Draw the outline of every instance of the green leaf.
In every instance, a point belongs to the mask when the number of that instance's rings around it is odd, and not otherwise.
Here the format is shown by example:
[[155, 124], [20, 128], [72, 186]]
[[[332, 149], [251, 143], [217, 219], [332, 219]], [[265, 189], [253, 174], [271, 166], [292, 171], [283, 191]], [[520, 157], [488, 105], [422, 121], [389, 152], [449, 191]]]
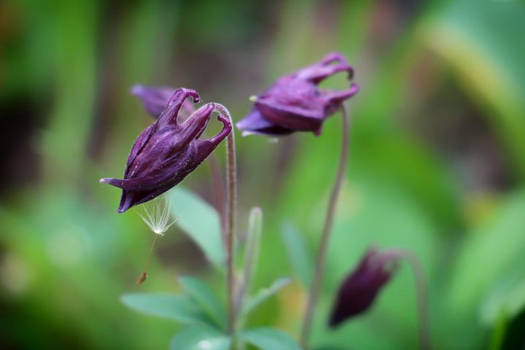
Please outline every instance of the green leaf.
[[249, 299], [243, 311], [244, 314], [247, 314], [254, 309], [263, 302], [275, 294], [288, 285], [291, 281], [291, 279], [287, 277], [283, 277], [276, 280], [268, 288], [264, 288], [259, 290], [256, 295]]
[[294, 272], [303, 283], [305, 286], [309, 286], [311, 282], [311, 267], [312, 267], [310, 255], [308, 253], [304, 240], [296, 227], [289, 222], [285, 222], [282, 227], [281, 233], [283, 241], [287, 251], [290, 265], [291, 265]]
[[171, 319], [185, 324], [200, 323], [210, 323], [206, 316], [194, 302], [188, 297], [169, 294], [153, 293], [134, 293], [121, 295], [120, 301], [130, 308], [142, 313]]
[[448, 61], [457, 72], [458, 77], [468, 89], [468, 94], [472, 96], [482, 110], [488, 110], [487, 117], [492, 118], [489, 122], [495, 124], [494, 131], [502, 134], [502, 140], [515, 158], [511, 165], [517, 167], [523, 177], [525, 173], [525, 157], [522, 151], [525, 144], [522, 136], [525, 131], [524, 114], [525, 102], [523, 98], [525, 91], [525, 82], [522, 78], [525, 73], [525, 41], [520, 38], [525, 29], [525, 6], [517, 1], [497, 1], [457, 0], [448, 2], [441, 15], [435, 16], [422, 33], [426, 33], [426, 43]]
[[224, 266], [225, 256], [221, 233], [221, 228], [219, 216], [215, 209], [200, 198], [195, 194], [187, 190], [178, 187], [168, 193], [167, 197], [170, 203], [172, 213], [176, 219], [176, 224], [182, 228], [200, 247], [209, 261], [222, 270]]
[[525, 307], [525, 276], [524, 271], [520, 272], [512, 273], [502, 280], [498, 280], [495, 284], [495, 286], [490, 292], [482, 304], [481, 311], [481, 318], [484, 323], [490, 325], [496, 324], [503, 314], [506, 319], [511, 319], [517, 316]]
[[[487, 224], [470, 233], [463, 243], [461, 253], [458, 257], [456, 266], [452, 269], [453, 273], [450, 285], [450, 307], [457, 313], [470, 313], [478, 307], [484, 295], [496, 286], [497, 289], [502, 288], [502, 292], [497, 291], [495, 295], [503, 294], [494, 300], [510, 298], [510, 289], [519, 288], [511, 293], [516, 293], [515, 299], [512, 303], [521, 304], [519, 300], [523, 298], [523, 276], [525, 276], [525, 267], [523, 263], [523, 251], [525, 247], [525, 227], [523, 223], [523, 214], [525, 210], [525, 190], [521, 190], [512, 195], [500, 207]], [[508, 281], [498, 288], [497, 285], [508, 279]], [[494, 321], [493, 315], [485, 319]], [[511, 303], [511, 299], [504, 302]], [[507, 289], [506, 284], [512, 287]], [[514, 279], [519, 275], [520, 279]], [[513, 310], [518, 306], [512, 306]]]
[[226, 313], [223, 305], [213, 290], [210, 289], [206, 284], [195, 278], [187, 276], [179, 277], [179, 281], [183, 288], [190, 296], [195, 303], [210, 317], [214, 324], [224, 330], [226, 326]]
[[300, 346], [299, 346], [295, 340], [285, 333], [276, 329], [270, 328], [258, 328], [251, 330], [244, 331], [239, 335], [243, 340], [253, 345], [262, 350], [301, 350]]
[[490, 350], [498, 350], [503, 349], [503, 343], [505, 339], [505, 335], [508, 325], [509, 321], [505, 314], [503, 313], [499, 315], [499, 316], [492, 331], [490, 342], [488, 348]]
[[228, 335], [214, 328], [207, 326], [192, 326], [183, 330], [175, 335], [171, 342], [170, 347], [171, 350], [227, 350], [230, 348], [231, 340]]

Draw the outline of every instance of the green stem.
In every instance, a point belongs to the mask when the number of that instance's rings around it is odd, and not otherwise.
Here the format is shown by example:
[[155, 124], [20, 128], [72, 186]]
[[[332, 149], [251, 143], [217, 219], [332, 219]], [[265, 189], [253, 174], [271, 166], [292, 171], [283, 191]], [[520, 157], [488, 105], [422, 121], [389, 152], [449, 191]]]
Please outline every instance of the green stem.
[[338, 197], [342, 183], [346, 167], [348, 157], [349, 135], [350, 124], [348, 118], [346, 110], [342, 104], [341, 110], [342, 122], [342, 130], [341, 151], [339, 161], [339, 165], [336, 177], [330, 197], [321, 238], [321, 241], [316, 261], [313, 279], [307, 301], [306, 312], [303, 325], [300, 336], [300, 343], [304, 349], [308, 349], [312, 322], [320, 288], [323, 282], [324, 268], [329, 240]]
[[430, 343], [428, 317], [427, 305], [428, 301], [426, 284], [422, 266], [418, 258], [410, 251], [401, 249], [389, 249], [388, 252], [403, 258], [408, 262], [412, 270], [414, 276], [416, 289], [418, 308], [418, 318], [419, 322], [418, 337], [419, 335], [420, 348], [424, 350], [428, 350], [431, 348]]
[[222, 178], [219, 165], [214, 153], [212, 153], [208, 158], [208, 162], [210, 167], [212, 179], [212, 185], [214, 189], [215, 199], [215, 203], [217, 210], [219, 214], [221, 229], [221, 233], [223, 242], [226, 243], [225, 231], [224, 226], [225, 218], [224, 201], [225, 203], [224, 185], [223, 178]]
[[[228, 309], [228, 332], [234, 336], [235, 330], [235, 286], [234, 263], [235, 229], [236, 206], [237, 198], [237, 177], [236, 160], [235, 137], [233, 126], [234, 124], [228, 109], [221, 104], [215, 103], [217, 111], [228, 117], [232, 127], [232, 131], [228, 134], [226, 155], [227, 159], [227, 185], [226, 189], [227, 215], [224, 225], [225, 229], [226, 249], [227, 281]], [[231, 344], [236, 344], [233, 340]]]

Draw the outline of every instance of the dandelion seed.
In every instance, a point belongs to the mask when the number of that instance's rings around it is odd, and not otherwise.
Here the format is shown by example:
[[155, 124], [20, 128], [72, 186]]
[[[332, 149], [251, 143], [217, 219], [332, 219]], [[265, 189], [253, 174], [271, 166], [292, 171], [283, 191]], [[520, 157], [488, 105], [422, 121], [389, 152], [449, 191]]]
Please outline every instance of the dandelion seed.
[[163, 235], [176, 221], [171, 216], [169, 201], [164, 197], [153, 200], [143, 205], [142, 206], [143, 213], [138, 212], [138, 214], [155, 235], [145, 263], [145, 268], [136, 281], [136, 284], [139, 285], [146, 281], [148, 277], [148, 273], [151, 257], [153, 254], [155, 245], [158, 237]]
[[171, 216], [170, 208], [170, 204], [168, 200], [164, 198], [157, 199], [149, 203], [142, 205], [143, 213], [137, 213], [154, 234], [161, 235], [161, 236], [176, 222]]

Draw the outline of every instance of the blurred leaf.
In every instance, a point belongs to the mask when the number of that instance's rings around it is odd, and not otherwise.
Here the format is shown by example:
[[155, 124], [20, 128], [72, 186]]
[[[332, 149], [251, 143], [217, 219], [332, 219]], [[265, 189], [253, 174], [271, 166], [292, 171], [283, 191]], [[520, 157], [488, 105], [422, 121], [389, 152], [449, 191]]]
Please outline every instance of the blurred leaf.
[[[48, 180], [58, 183], [76, 176], [82, 177], [85, 164], [84, 152], [87, 144], [92, 121], [95, 115], [94, 111], [97, 81], [97, 59], [95, 54], [99, 43], [97, 37], [97, 30], [100, 18], [97, 1], [89, 2], [72, 3], [68, 2], [50, 4], [54, 9], [53, 24], [58, 30], [54, 32], [56, 41], [53, 52], [56, 56], [55, 69], [52, 75], [56, 83], [47, 85], [54, 97], [51, 102], [52, 106], [46, 129], [42, 136], [40, 151], [46, 156], [46, 160], [43, 164]], [[49, 46], [41, 46], [42, 50], [49, 51]]]
[[209, 261], [219, 268], [223, 268], [225, 259], [225, 254], [222, 240], [219, 216], [215, 209], [200, 198], [195, 194], [179, 187], [168, 193], [167, 198], [169, 199], [172, 213], [176, 219], [176, 223], [185, 231], [189, 234], [192, 239], [201, 247]]
[[260, 289], [253, 297], [249, 299], [244, 310], [243, 309], [244, 314], [247, 314], [258, 306], [267, 299], [277, 293], [291, 282], [291, 279], [287, 277], [283, 277], [276, 280], [267, 288]]
[[499, 316], [493, 329], [489, 346], [489, 350], [497, 350], [502, 349], [502, 345], [504, 340], [505, 334], [506, 329], [508, 325], [508, 319], [504, 313], [501, 313]]
[[[524, 275], [525, 269], [522, 258], [525, 247], [525, 227], [523, 223], [523, 214], [525, 210], [525, 191], [521, 190], [509, 197], [489, 223], [476, 231], [470, 233], [463, 243], [463, 248], [455, 266], [451, 283], [451, 307], [457, 312], [469, 313], [479, 302], [481, 298], [491, 286], [503, 279], [510, 278], [515, 274]], [[524, 292], [522, 282], [520, 282], [520, 290], [516, 291], [515, 302], [519, 304]]]
[[203, 326], [192, 326], [185, 329], [176, 334], [173, 338], [170, 345], [170, 350], [229, 350], [231, 341], [228, 335], [214, 328], [201, 325]]
[[[130, 312], [117, 301], [133, 281], [128, 273], [144, 267], [137, 255], [144, 254], [145, 245], [151, 243], [150, 238], [143, 230], [137, 230], [139, 220], [124, 220], [101, 202], [90, 202], [69, 186], [59, 187], [44, 187], [40, 190], [32, 189], [27, 197], [22, 196], [7, 207], [0, 205], [0, 220], [3, 230], [0, 239], [1, 250], [6, 249], [7, 257], [16, 263], [13, 273], [19, 289], [9, 308], [3, 309], [11, 322], [0, 327], [8, 334], [21, 334], [13, 342], [22, 342], [24, 348], [34, 348], [36, 344], [45, 344], [46, 348], [67, 348], [71, 345], [63, 335], [68, 332], [82, 341], [79, 347], [88, 342], [92, 348], [137, 349], [165, 347], [178, 325], [159, 318], [153, 318]], [[172, 273], [156, 264], [151, 267], [151, 273], [160, 278], [151, 280], [149, 286], [161, 289], [171, 288], [169, 280]], [[11, 286], [4, 281], [4, 261], [0, 264], [2, 292], [9, 292]], [[115, 332], [115, 327], [132, 330], [140, 329], [140, 332]]]
[[125, 294], [121, 296], [122, 303], [131, 308], [142, 313], [171, 319], [183, 323], [209, 323], [209, 321], [205, 315], [195, 303], [188, 297], [169, 294], [151, 293], [135, 293], [133, 294]]
[[241, 332], [240, 337], [247, 342], [253, 345], [262, 350], [299, 350], [301, 349], [297, 342], [287, 334], [283, 332], [276, 329], [270, 328], [256, 328], [258, 329], [249, 330]]
[[226, 313], [221, 302], [213, 290], [211, 290], [206, 284], [195, 278], [186, 276], [184, 277], [179, 277], [179, 281], [183, 288], [208, 316], [213, 320], [214, 324], [223, 329], [225, 329], [226, 323]]
[[525, 276], [523, 269], [520, 273], [513, 273], [503, 280], [498, 280], [493, 288], [485, 299], [481, 307], [481, 318], [483, 322], [490, 325], [495, 324], [504, 314], [507, 319], [511, 319], [517, 316], [525, 308]]
[[289, 262], [295, 274], [302, 282], [305, 286], [309, 286], [311, 282], [311, 274], [312, 266], [311, 259], [303, 239], [297, 228], [289, 222], [285, 222], [282, 227], [281, 231], [281, 235], [287, 251]]
[[525, 83], [522, 78], [525, 74], [525, 42], [522, 38], [525, 28], [525, 6], [515, 1], [494, 1], [458, 0], [448, 2], [439, 16], [435, 16], [425, 29], [426, 43], [451, 63], [466, 86], [467, 92], [473, 96], [482, 109], [490, 111], [485, 116], [491, 117], [498, 126], [494, 130], [501, 133], [508, 149], [515, 160], [512, 164], [525, 176], [525, 156], [522, 150], [525, 146], [525, 142], [522, 136], [525, 132], [524, 105]]

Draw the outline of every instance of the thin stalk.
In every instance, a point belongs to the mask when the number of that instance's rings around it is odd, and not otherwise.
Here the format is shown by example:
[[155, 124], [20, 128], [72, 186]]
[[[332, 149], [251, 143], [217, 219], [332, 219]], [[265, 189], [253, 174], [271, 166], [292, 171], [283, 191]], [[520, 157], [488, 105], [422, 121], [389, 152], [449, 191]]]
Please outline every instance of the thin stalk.
[[227, 215], [224, 225], [225, 230], [226, 250], [227, 280], [228, 310], [228, 332], [233, 335], [235, 331], [235, 286], [234, 263], [235, 229], [236, 206], [237, 198], [237, 177], [236, 160], [235, 137], [233, 127], [234, 123], [227, 108], [220, 104], [216, 103], [216, 109], [225, 116], [227, 116], [232, 126], [232, 131], [228, 134], [226, 154], [227, 162], [227, 185], [226, 189]]
[[304, 349], [308, 349], [308, 345], [312, 322], [320, 288], [323, 281], [325, 260], [336, 207], [337, 202], [345, 171], [347, 163], [348, 153], [350, 124], [345, 107], [341, 105], [342, 129], [341, 150], [336, 178], [331, 193], [327, 210], [318, 253], [315, 264], [313, 279], [307, 301], [305, 317], [300, 336], [300, 343]]
[[151, 257], [153, 254], [154, 249], [157, 239], [159, 235], [155, 234], [146, 260], [145, 267], [143, 271], [140, 275], [136, 281], [136, 284], [139, 285], [143, 283], [147, 278], [148, 276], [148, 272], [150, 264]]
[[214, 190], [215, 198], [215, 202], [219, 216], [221, 228], [221, 233], [223, 242], [226, 242], [224, 225], [225, 219], [224, 205], [225, 199], [223, 178], [222, 178], [219, 165], [214, 153], [212, 153], [208, 158], [208, 162], [210, 167], [212, 179], [212, 183]]
[[390, 251], [405, 259], [409, 264], [414, 275], [418, 307], [418, 316], [419, 326], [418, 333], [420, 345], [420, 349], [427, 350], [431, 349], [430, 344], [428, 314], [427, 305], [428, 301], [427, 294], [427, 290], [423, 270], [419, 260], [411, 251], [400, 249], [391, 249]]

